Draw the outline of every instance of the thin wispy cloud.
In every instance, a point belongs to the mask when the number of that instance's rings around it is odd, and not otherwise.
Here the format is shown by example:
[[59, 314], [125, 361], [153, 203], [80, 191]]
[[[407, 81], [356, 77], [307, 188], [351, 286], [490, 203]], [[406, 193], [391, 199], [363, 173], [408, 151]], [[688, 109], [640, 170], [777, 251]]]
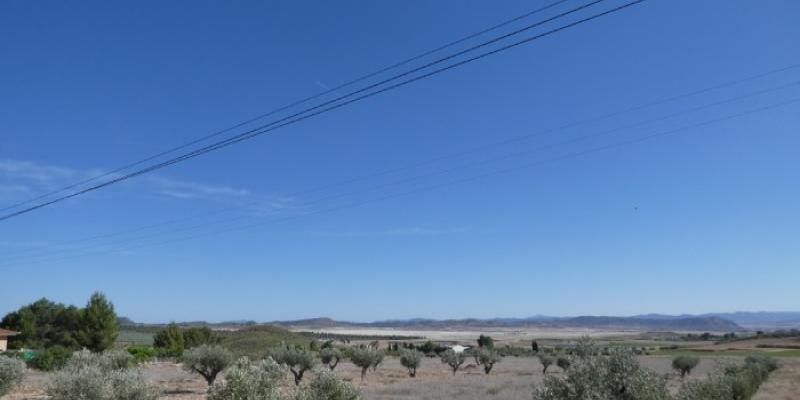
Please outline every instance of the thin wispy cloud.
[[58, 166], [40, 164], [28, 161], [14, 160], [5, 159], [0, 161], [0, 177], [9, 180], [25, 180], [38, 182], [43, 184], [61, 180], [74, 178], [80, 174], [74, 169]]
[[[104, 170], [99, 168], [83, 169], [40, 163], [24, 160], [2, 159], [0, 163], [0, 199], [8, 201], [15, 201], [46, 192], [104, 174]], [[151, 175], [132, 182], [145, 188], [142, 193], [146, 196], [157, 195], [174, 199], [187, 200], [212, 200], [237, 199], [252, 195], [249, 190], [232, 186], [182, 180], [155, 175]], [[113, 179], [116, 175], [109, 175], [102, 179]]]
[[251, 194], [249, 190], [221, 185], [214, 185], [180, 180], [156, 176], [149, 176], [145, 180], [156, 186], [159, 194], [179, 199], [209, 199], [222, 196], [224, 197], [228, 196], [237, 197], [247, 196]]

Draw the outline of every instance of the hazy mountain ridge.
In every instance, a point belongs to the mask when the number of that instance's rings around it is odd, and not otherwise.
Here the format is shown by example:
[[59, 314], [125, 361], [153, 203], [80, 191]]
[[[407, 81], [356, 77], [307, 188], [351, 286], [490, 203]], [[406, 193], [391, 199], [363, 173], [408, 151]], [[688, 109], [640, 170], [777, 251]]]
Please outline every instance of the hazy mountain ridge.
[[292, 321], [276, 321], [271, 324], [289, 327], [302, 327], [312, 329], [319, 329], [337, 327], [399, 328], [414, 329], [454, 329], [536, 327], [554, 327], [609, 329], [656, 330], [684, 330], [725, 332], [746, 330], [734, 322], [718, 317], [692, 317], [661, 319], [651, 319], [635, 317], [585, 316], [560, 318], [556, 317], [544, 317], [538, 316], [527, 318], [502, 318], [480, 319], [476, 318], [450, 319], [441, 320], [420, 318], [401, 320], [390, 320], [362, 323], [333, 320], [329, 318], [316, 318]]
[[[543, 327], [555, 327], [612, 329], [710, 331], [723, 332], [762, 329], [786, 329], [800, 327], [800, 312], [740, 312], [671, 315], [658, 313], [629, 316], [590, 316], [564, 317], [537, 315], [528, 317], [440, 319], [422, 318], [397, 319], [368, 322], [354, 322], [337, 320], [325, 317], [309, 318], [296, 320], [267, 322], [267, 324], [288, 327], [301, 327], [313, 329], [357, 327], [372, 328], [446, 329], [467, 328], [486, 328]], [[182, 326], [239, 327], [260, 324], [252, 320], [218, 322], [194, 321], [177, 323]], [[122, 325], [143, 325], [121, 316], [120, 321]]]
[[758, 311], [752, 312], [736, 311], [738, 312], [709, 313], [693, 315], [687, 314], [676, 315], [660, 314], [648, 314], [633, 316], [637, 318], [668, 320], [673, 320], [682, 318], [699, 317], [716, 317], [726, 319], [746, 328], [753, 329], [763, 328], [772, 329], [793, 328], [800, 327], [800, 312], [787, 311], [785, 312], [774, 312]]

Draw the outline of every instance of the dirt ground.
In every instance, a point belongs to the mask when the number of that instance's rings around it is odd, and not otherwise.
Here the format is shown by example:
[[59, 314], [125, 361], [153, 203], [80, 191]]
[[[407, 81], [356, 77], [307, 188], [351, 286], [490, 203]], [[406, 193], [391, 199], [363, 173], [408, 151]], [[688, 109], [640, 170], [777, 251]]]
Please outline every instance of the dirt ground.
[[[441, 399], [458, 398], [463, 400], [480, 399], [517, 400], [521, 399], [530, 400], [534, 386], [542, 381], [541, 366], [535, 358], [518, 358], [510, 357], [497, 364], [490, 375], [486, 375], [468, 361], [463, 370], [453, 376], [448, 367], [435, 358], [425, 358], [416, 378], [410, 378], [396, 358], [389, 358], [374, 372], [370, 371], [365, 381], [360, 382], [360, 370], [345, 361], [336, 369], [337, 375], [362, 389], [366, 399], [374, 400], [423, 399]], [[147, 380], [161, 388], [161, 399], [199, 400], [205, 398], [206, 383], [197, 376], [189, 374], [175, 363], [150, 363], [142, 368]], [[800, 359], [783, 359], [781, 368], [772, 375], [755, 397], [759, 400], [787, 400], [800, 398]], [[30, 370], [22, 385], [5, 399], [11, 400], [34, 399], [46, 399], [44, 390], [48, 381], [48, 374]], [[711, 358], [706, 356], [688, 379], [701, 379], [710, 372], [721, 362], [733, 362], [738, 359], [731, 357]], [[670, 357], [644, 356], [639, 359], [644, 366], [659, 372], [672, 374]], [[670, 380], [670, 386], [677, 389], [681, 380], [673, 374]], [[557, 367], [552, 366], [547, 374], [562, 374]], [[287, 378], [287, 388], [292, 385]]]

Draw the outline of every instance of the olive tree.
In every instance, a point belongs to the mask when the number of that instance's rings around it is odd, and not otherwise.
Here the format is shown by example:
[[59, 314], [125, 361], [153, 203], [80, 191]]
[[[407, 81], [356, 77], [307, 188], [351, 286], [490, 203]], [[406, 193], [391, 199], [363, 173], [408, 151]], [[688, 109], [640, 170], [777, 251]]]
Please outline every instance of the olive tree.
[[209, 386], [213, 385], [218, 374], [227, 368], [233, 361], [233, 355], [226, 349], [216, 345], [211, 346], [204, 344], [186, 351], [183, 356], [183, 367], [188, 371], [200, 374], [206, 381]]
[[485, 374], [489, 374], [496, 363], [502, 360], [502, 356], [496, 351], [492, 348], [481, 348], [476, 351], [475, 356], [477, 364], [483, 366]]
[[8, 357], [0, 356], [0, 398], [8, 393], [17, 385], [21, 382], [25, 372], [25, 365], [22, 361]]
[[340, 361], [344, 357], [342, 353], [339, 349], [331, 347], [324, 347], [320, 352], [320, 358], [323, 364], [327, 365], [332, 372], [337, 366]]
[[413, 349], [403, 349], [400, 353], [400, 361], [401, 365], [408, 369], [409, 375], [411, 377], [415, 377], [418, 369], [422, 361], [423, 353]]
[[453, 375], [455, 375], [460, 366], [465, 362], [466, 358], [464, 352], [456, 352], [452, 349], [449, 349], [441, 353], [440, 357], [442, 363], [449, 365], [452, 370]]
[[299, 386], [305, 372], [313, 368], [316, 364], [316, 360], [311, 352], [300, 348], [291, 348], [287, 346], [283, 346], [275, 349], [270, 352], [270, 357], [278, 363], [287, 366], [294, 377], [295, 384]]
[[542, 374], [546, 374], [547, 370], [551, 364], [552, 365], [555, 361], [555, 359], [553, 356], [545, 354], [540, 354], [539, 353], [538, 358], [543, 367]]
[[679, 372], [682, 378], [691, 373], [692, 370], [698, 365], [699, 361], [698, 357], [688, 356], [677, 356], [672, 361], [672, 368]]
[[369, 368], [371, 367], [376, 368], [378, 363], [382, 362], [383, 356], [383, 352], [369, 348], [353, 348], [349, 350], [349, 359], [356, 366], [361, 368], [361, 379], [363, 381]]

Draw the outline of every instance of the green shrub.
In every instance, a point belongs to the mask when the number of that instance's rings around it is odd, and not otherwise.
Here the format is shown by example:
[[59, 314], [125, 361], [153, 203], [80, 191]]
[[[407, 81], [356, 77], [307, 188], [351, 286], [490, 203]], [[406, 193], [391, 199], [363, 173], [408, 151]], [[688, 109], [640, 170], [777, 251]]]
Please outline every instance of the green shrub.
[[63, 367], [72, 355], [72, 351], [62, 346], [57, 345], [47, 349], [47, 350], [36, 353], [33, 359], [29, 363], [30, 366], [41, 371], [52, 371]]
[[678, 356], [673, 359], [672, 364], [672, 368], [679, 372], [682, 378], [691, 373], [692, 370], [696, 367], [699, 362], [699, 358], [691, 356]]
[[452, 349], [448, 349], [440, 354], [441, 362], [447, 364], [452, 370], [453, 375], [455, 375], [460, 366], [465, 362], [466, 358], [464, 352], [456, 352]]
[[213, 385], [217, 375], [229, 366], [233, 360], [233, 356], [228, 350], [216, 345], [210, 346], [204, 344], [189, 350], [184, 353], [183, 360], [183, 366], [186, 370], [200, 374], [205, 379], [209, 386]]
[[340, 361], [344, 357], [341, 350], [331, 347], [325, 347], [324, 343], [322, 349], [320, 352], [320, 357], [323, 364], [327, 365], [332, 372], [336, 367]]
[[214, 331], [207, 327], [192, 327], [182, 331], [184, 347], [185, 350], [203, 345], [216, 345], [221, 343], [222, 338], [215, 333]]
[[126, 349], [133, 357], [133, 362], [138, 365], [152, 360], [156, 357], [157, 353], [155, 349], [149, 346], [133, 346]]
[[418, 369], [421, 363], [423, 357], [422, 353], [416, 350], [410, 349], [401, 349], [400, 352], [400, 361], [401, 365], [408, 369], [410, 377], [415, 377]]
[[0, 398], [7, 394], [17, 385], [21, 382], [25, 372], [25, 363], [20, 360], [4, 356], [0, 356]]
[[556, 365], [564, 371], [567, 371], [571, 365], [571, 362], [569, 358], [565, 357], [561, 356], [563, 357], [558, 357], [556, 361]]
[[316, 360], [311, 352], [300, 348], [291, 348], [287, 346], [283, 346], [272, 350], [270, 353], [270, 357], [279, 364], [286, 365], [294, 377], [295, 384], [299, 386], [305, 372], [313, 368], [316, 363]]
[[171, 323], [166, 327], [158, 331], [154, 336], [153, 341], [154, 346], [156, 349], [159, 357], [174, 357], [176, 358], [182, 356], [185, 346], [183, 333], [176, 323]]
[[494, 346], [494, 339], [489, 336], [481, 334], [478, 339], [477, 343], [480, 348], [493, 348]]
[[216, 383], [208, 390], [207, 400], [268, 400], [279, 399], [277, 388], [278, 384], [285, 374], [285, 369], [273, 360], [269, 359], [258, 361], [250, 361], [246, 356], [238, 360], [236, 364], [228, 369], [226, 373], [224, 383]]

